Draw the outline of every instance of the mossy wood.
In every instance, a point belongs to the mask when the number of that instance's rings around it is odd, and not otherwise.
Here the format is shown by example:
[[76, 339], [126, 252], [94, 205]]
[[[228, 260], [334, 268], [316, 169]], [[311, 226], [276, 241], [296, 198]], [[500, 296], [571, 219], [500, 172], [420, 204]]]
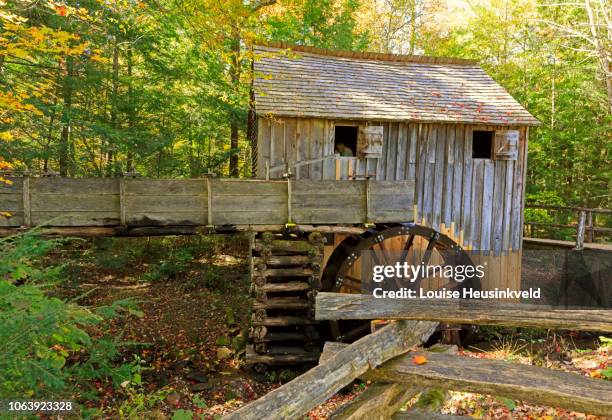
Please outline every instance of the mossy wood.
[[[330, 415], [330, 420], [357, 420], [361, 419], [380, 420], [385, 420], [394, 417], [398, 410], [419, 394], [427, 389], [419, 386], [408, 386], [398, 383], [374, 383], [354, 399], [339, 408]], [[330, 358], [338, 352], [346, 348], [347, 344], [334, 342], [326, 342], [320, 360], [322, 362]], [[453, 354], [457, 354], [457, 346], [452, 346], [436, 345], [434, 350]], [[411, 408], [409, 415], [420, 416], [422, 413]], [[432, 415], [435, 413], [426, 413]]]

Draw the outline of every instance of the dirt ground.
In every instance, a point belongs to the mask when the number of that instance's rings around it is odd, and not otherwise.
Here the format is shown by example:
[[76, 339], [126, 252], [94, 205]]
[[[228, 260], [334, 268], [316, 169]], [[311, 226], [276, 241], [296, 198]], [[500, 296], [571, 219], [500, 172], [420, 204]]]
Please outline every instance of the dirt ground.
[[[250, 308], [246, 237], [110, 239], [72, 242], [50, 258], [66, 264], [69, 281], [63, 291], [66, 297], [78, 297], [81, 304], [98, 307], [129, 299], [138, 305], [136, 310], [107, 326], [106, 334], [122, 338], [121, 362], [137, 360], [142, 368], [142, 385], [136, 389], [128, 388], [118, 390], [109, 383], [96, 383], [99, 401], [90, 404], [103, 410], [104, 417], [135, 418], [194, 418], [213, 419], [230, 412], [298, 375], [301, 371], [279, 370], [257, 375], [245, 369], [244, 352]], [[528, 364], [538, 364], [594, 377], [604, 377], [611, 364], [612, 346], [602, 346], [596, 336], [576, 334], [556, 335], [546, 332], [485, 329], [478, 334], [483, 341], [459, 352], [467, 357], [498, 358]], [[446, 413], [489, 419], [561, 419], [596, 418], [545, 407], [540, 407], [502, 398], [466, 393], [441, 393], [439, 398], [423, 397], [417, 403], [424, 408]], [[324, 419], [339, 406], [355, 398], [369, 384], [356, 382], [307, 415], [311, 419]]]

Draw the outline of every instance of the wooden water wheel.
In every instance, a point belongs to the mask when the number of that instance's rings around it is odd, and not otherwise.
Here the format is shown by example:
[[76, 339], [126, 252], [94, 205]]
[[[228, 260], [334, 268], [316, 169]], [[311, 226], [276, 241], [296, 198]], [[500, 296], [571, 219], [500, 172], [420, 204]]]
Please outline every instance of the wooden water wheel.
[[[473, 264], [467, 253], [455, 242], [447, 236], [433, 229], [411, 223], [400, 224], [379, 224], [360, 235], [353, 235], [346, 238], [337, 246], [327, 262], [322, 278], [322, 291], [348, 293], [371, 293], [371, 284], [363, 284], [362, 279], [372, 279], [372, 269], [373, 263], [377, 265], [389, 265], [402, 264], [427, 266], [433, 264], [455, 267], [460, 265], [465, 266], [472, 266]], [[402, 287], [413, 290], [418, 294], [419, 289], [430, 291], [449, 290], [454, 291], [469, 288], [480, 290], [481, 286], [479, 279], [474, 277], [460, 281], [454, 278], [449, 279], [432, 276], [420, 275], [413, 282], [393, 278], [386, 280], [386, 285], [397, 288]], [[370, 332], [370, 322], [358, 321], [330, 321], [328, 334], [333, 341], [352, 342]]]
[[[388, 265], [398, 263], [419, 264], [442, 263], [446, 265], [472, 265], [470, 258], [458, 245], [447, 236], [429, 228], [410, 223], [397, 224], [379, 224], [360, 234], [349, 235], [334, 249], [323, 270], [323, 237], [320, 233], [302, 234], [258, 234], [254, 239], [252, 250], [251, 290], [254, 300], [251, 324], [250, 342], [247, 348], [247, 363], [260, 372], [265, 371], [268, 366], [286, 366], [316, 363], [324, 340], [352, 342], [370, 332], [370, 321], [348, 321], [321, 323], [314, 320], [314, 300], [318, 290], [343, 293], [370, 293], [362, 287], [362, 278], [371, 278], [371, 264], [366, 264], [364, 256], [368, 251], [377, 264]], [[479, 281], [473, 279], [462, 282], [452, 280], [443, 282], [439, 279], [423, 276], [408, 285], [416, 289], [437, 290], [443, 288], [458, 290], [467, 287], [480, 288]]]

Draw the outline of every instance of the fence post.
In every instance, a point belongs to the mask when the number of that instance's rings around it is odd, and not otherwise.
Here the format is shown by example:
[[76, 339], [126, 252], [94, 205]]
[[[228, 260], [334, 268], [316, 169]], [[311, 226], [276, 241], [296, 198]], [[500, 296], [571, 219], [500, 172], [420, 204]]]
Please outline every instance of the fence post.
[[576, 245], [574, 249], [578, 250], [582, 250], [584, 248], [585, 226], [586, 216], [586, 212], [583, 210], [581, 210], [579, 216], [579, 220], [577, 233], [576, 240]]
[[594, 226], [593, 213], [590, 211], [588, 211], [587, 216], [587, 225], [589, 229], [588, 232], [588, 238], [587, 242], [592, 243], [594, 242]]
[[120, 215], [120, 223], [123, 227], [127, 225], [126, 208], [126, 192], [125, 177], [121, 176], [119, 179], [119, 193]]
[[22, 196], [23, 204], [23, 224], [27, 227], [32, 227], [31, 212], [31, 197], [30, 182], [30, 178], [29, 174], [25, 174], [22, 181], [23, 183], [22, 190], [23, 198]]

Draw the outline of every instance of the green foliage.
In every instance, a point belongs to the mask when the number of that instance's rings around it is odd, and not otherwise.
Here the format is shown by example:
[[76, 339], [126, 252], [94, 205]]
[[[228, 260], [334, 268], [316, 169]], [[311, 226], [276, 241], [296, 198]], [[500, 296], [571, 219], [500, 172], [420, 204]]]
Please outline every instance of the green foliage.
[[416, 403], [415, 403], [417, 407], [428, 410], [435, 411], [439, 410], [442, 405], [443, 405], [446, 398], [446, 391], [439, 389], [430, 389], [420, 394], [420, 395]]
[[184, 248], [178, 248], [171, 250], [166, 259], [162, 260], [159, 264], [155, 265], [153, 269], [146, 278], [148, 280], [175, 279], [188, 268], [189, 264], [193, 259], [193, 255], [191, 250]]
[[208, 407], [204, 399], [198, 395], [196, 393], [192, 398], [192, 402], [197, 408], [204, 409]]
[[491, 75], [537, 118], [542, 122], [541, 126], [530, 130], [526, 191], [537, 200], [552, 192], [562, 199], [554, 204], [593, 207], [610, 207], [610, 165], [612, 116], [609, 110], [611, 98], [606, 96], [605, 77], [601, 72], [596, 53], [592, 48], [593, 39], [584, 7], [579, 3], [560, 1], [550, 5], [526, 0], [490, 0], [469, 6], [470, 12], [453, 24], [442, 28], [428, 24], [419, 35], [422, 49], [428, 54], [464, 57], [478, 60]]
[[144, 389], [142, 381], [142, 373], [145, 369], [142, 360], [136, 355], [134, 361], [129, 366], [129, 373], [126, 379], [119, 384], [124, 390], [126, 397], [118, 409], [118, 414], [121, 419], [136, 419], [147, 418], [147, 414], [165, 399], [172, 390], [166, 389], [159, 389], [152, 392]]
[[147, 418], [146, 415], [166, 398], [170, 391], [163, 389], [152, 392], [144, 390], [140, 388], [129, 387], [126, 391], [128, 396], [126, 400], [123, 401], [118, 410], [119, 417], [122, 419], [138, 419]]
[[193, 416], [193, 412], [190, 410], [178, 409], [173, 413], [172, 420], [190, 420], [194, 418]]
[[0, 259], [0, 278], [22, 283], [26, 281], [31, 284], [36, 284], [42, 287], [47, 287], [60, 281], [62, 271], [65, 266], [59, 265], [42, 269], [38, 263], [41, 258], [60, 244], [60, 240], [50, 240], [42, 241], [35, 232], [19, 236], [0, 239], [0, 248], [2, 252]]
[[511, 411], [515, 409], [516, 408], [516, 404], [514, 400], [508, 398], [502, 397], [496, 397], [498, 401], [499, 401], [507, 408]]
[[277, 382], [285, 383], [290, 381], [294, 379], [301, 374], [297, 371], [289, 369], [282, 369], [282, 370], [266, 372], [266, 376], [269, 382]]
[[599, 336], [599, 340], [602, 347], [612, 347], [612, 338], [604, 337], [606, 336]]
[[212, 290], [224, 291], [226, 286], [221, 277], [221, 269], [214, 265], [210, 265], [205, 267], [202, 273], [202, 277], [204, 286]]
[[61, 279], [61, 267], [53, 267], [45, 263], [43, 268], [40, 260], [59, 243], [40, 239], [33, 232], [0, 240], [0, 265], [2, 272], [0, 283], [0, 398], [23, 396], [34, 398], [70, 396], [78, 385], [90, 399], [96, 396], [89, 393], [87, 384], [89, 380], [110, 378], [117, 384], [130, 377], [131, 365], [117, 365], [118, 345], [117, 339], [95, 338], [90, 335], [90, 331], [100, 326], [104, 320], [121, 312], [129, 313], [130, 309], [128, 302], [118, 302], [107, 308], [92, 310], [50, 295], [50, 285], [58, 283]]
[[356, 33], [356, 22], [355, 13], [359, 6], [359, 2], [355, 0], [342, 1], [338, 8], [337, 2], [327, 0], [293, 0], [284, 2], [283, 9], [285, 13], [272, 16], [267, 20], [268, 30], [267, 36], [274, 41], [282, 41], [297, 44], [326, 48], [350, 50], [360, 50], [365, 48], [368, 42], [367, 32]]

